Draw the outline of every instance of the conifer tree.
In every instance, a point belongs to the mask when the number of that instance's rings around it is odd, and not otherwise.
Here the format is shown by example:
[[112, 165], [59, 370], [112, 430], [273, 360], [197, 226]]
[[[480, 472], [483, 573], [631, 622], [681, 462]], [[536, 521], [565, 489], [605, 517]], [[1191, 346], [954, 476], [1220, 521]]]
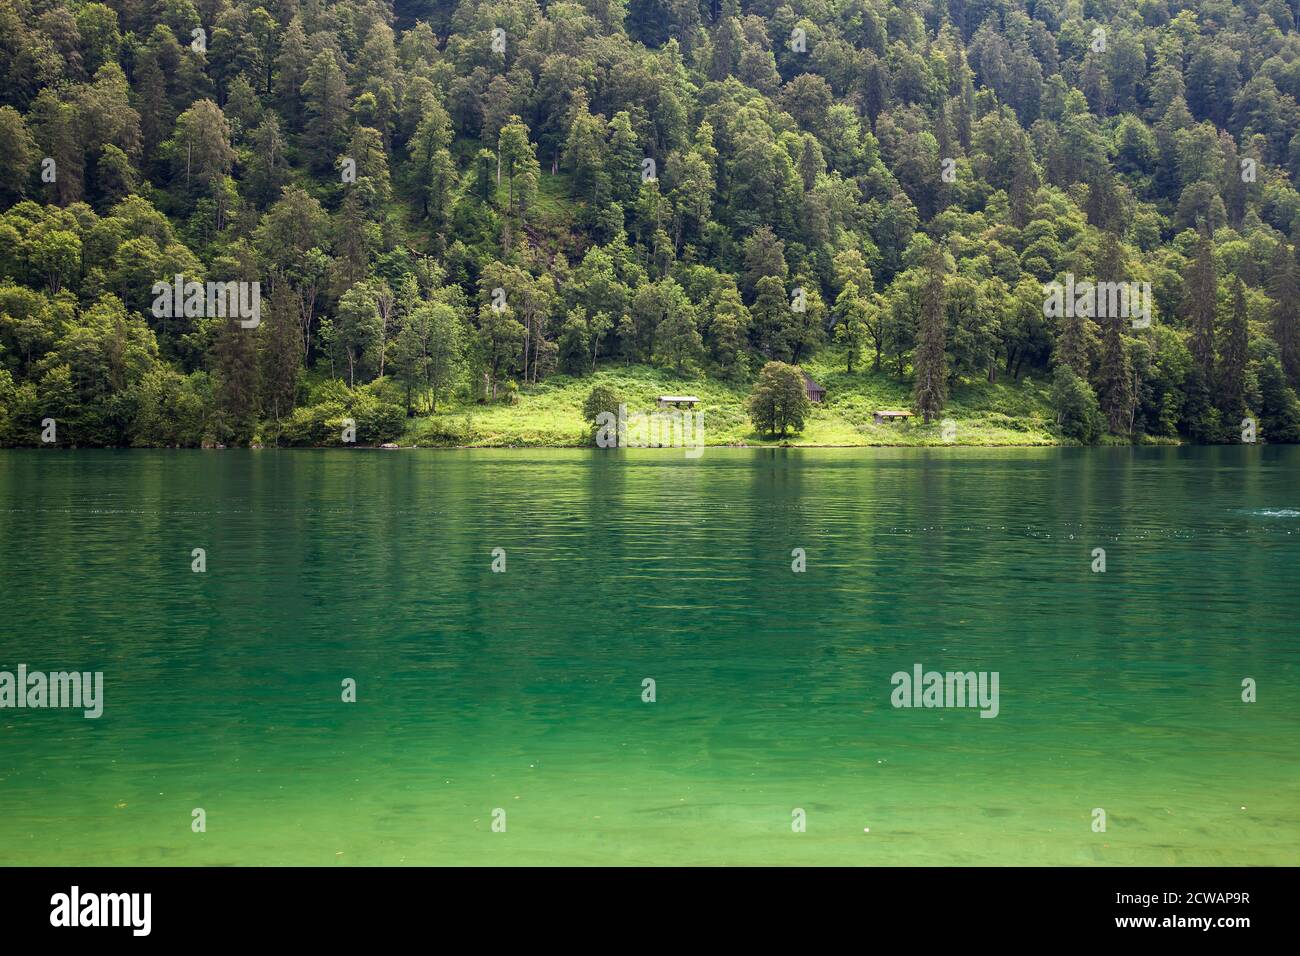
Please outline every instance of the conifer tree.
[[[1136, 393], [1131, 360], [1123, 332], [1127, 317], [1120, 314], [1122, 309], [1113, 309], [1114, 314], [1098, 316], [1098, 320], [1102, 326], [1102, 346], [1096, 385], [1096, 392], [1110, 431], [1115, 434], [1128, 434], [1131, 429]], [[1106, 233], [1103, 239], [1097, 270], [1099, 280], [1110, 283], [1123, 282], [1125, 269], [1123, 250], [1114, 234]], [[1115, 304], [1106, 300], [1108, 310]]]
[[914, 373], [913, 406], [927, 424], [944, 409], [947, 398], [947, 364], [945, 350], [944, 271], [942, 250], [936, 245], [932, 251], [926, 267], [925, 283], [922, 289], [916, 348], [913, 357]]
[[320, 52], [311, 63], [301, 92], [305, 100], [307, 117], [305, 142], [310, 153], [309, 159], [313, 167], [321, 171], [328, 169], [344, 148], [351, 105], [346, 79], [334, 52], [327, 49]]
[[1090, 371], [1090, 365], [1086, 319], [1071, 308], [1068, 314], [1061, 318], [1060, 332], [1056, 343], [1055, 356], [1057, 365], [1067, 365], [1079, 377], [1087, 381]]
[[1226, 333], [1222, 341], [1222, 351], [1218, 378], [1218, 404], [1225, 427], [1231, 430], [1241, 421], [1246, 411], [1246, 370], [1248, 358], [1248, 320], [1245, 287], [1240, 277], [1234, 277], [1231, 290], [1232, 302]]
[[299, 333], [298, 312], [287, 282], [282, 280], [275, 282], [263, 320], [256, 333], [260, 342], [261, 388], [261, 406], [268, 420], [275, 423], [275, 432], [278, 437], [279, 423], [293, 411], [297, 390], [297, 376], [302, 364], [303, 342]]
[[1300, 282], [1297, 277], [1297, 263], [1289, 252], [1286, 242], [1280, 241], [1274, 253], [1268, 293], [1273, 300], [1272, 319], [1273, 337], [1279, 348], [1282, 367], [1288, 381], [1293, 388], [1300, 387]]
[[1118, 313], [1103, 319], [1103, 340], [1101, 358], [1098, 373], [1098, 396], [1110, 430], [1114, 434], [1128, 434], [1130, 430], [1135, 398], [1132, 366], [1122, 332], [1126, 319]]
[[1211, 242], [1207, 237], [1202, 236], [1197, 245], [1194, 259], [1189, 269], [1185, 283], [1185, 308], [1191, 335], [1189, 344], [1194, 364], [1202, 379], [1207, 385], [1213, 381], [1215, 361], [1215, 346], [1214, 339], [1217, 305], [1217, 277]]

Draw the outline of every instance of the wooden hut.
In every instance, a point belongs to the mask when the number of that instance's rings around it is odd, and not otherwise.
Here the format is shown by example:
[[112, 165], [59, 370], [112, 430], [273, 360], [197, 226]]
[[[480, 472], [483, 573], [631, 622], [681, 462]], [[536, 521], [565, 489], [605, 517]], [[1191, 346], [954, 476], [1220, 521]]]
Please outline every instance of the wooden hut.
[[661, 395], [657, 397], [657, 403], [660, 408], [666, 408], [670, 407], [681, 408], [692, 408], [701, 401], [696, 396], [685, 396]]
[[811, 402], [818, 403], [824, 401], [826, 394], [826, 389], [815, 382], [807, 372], [802, 372], [806, 392], [807, 396]]

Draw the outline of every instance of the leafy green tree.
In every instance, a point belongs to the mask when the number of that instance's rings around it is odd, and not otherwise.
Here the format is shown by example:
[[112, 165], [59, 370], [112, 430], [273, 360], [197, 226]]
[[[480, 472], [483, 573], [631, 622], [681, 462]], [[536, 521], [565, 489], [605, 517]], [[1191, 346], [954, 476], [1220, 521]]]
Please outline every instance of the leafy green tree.
[[580, 307], [569, 311], [565, 319], [561, 332], [559, 345], [561, 370], [569, 374], [580, 375], [589, 371], [591, 347], [589, 322], [585, 309]]
[[45, 279], [49, 293], [54, 295], [76, 278], [80, 270], [82, 243], [75, 233], [67, 230], [52, 228], [36, 231], [27, 245], [26, 255], [35, 273]]
[[[391, 197], [391, 183], [386, 152], [381, 134], [378, 130], [367, 127], [356, 127], [346, 149], [346, 155], [339, 159], [351, 159], [355, 165], [355, 185], [365, 200], [365, 206], [370, 218], [375, 219]], [[335, 165], [342, 169], [342, 161]]]
[[744, 291], [751, 296], [757, 296], [760, 282], [763, 278], [771, 277], [778, 279], [783, 288], [788, 272], [783, 243], [768, 226], [760, 226], [744, 243]]
[[599, 117], [592, 116], [588, 110], [585, 92], [579, 90], [574, 99], [573, 113], [564, 148], [564, 165], [572, 171], [575, 191], [587, 201], [593, 210], [599, 210], [609, 202], [611, 187], [604, 126]]
[[850, 280], [844, 286], [836, 300], [834, 312], [836, 318], [835, 335], [836, 341], [845, 347], [847, 372], [852, 375], [854, 363], [865, 344], [871, 324], [870, 308], [860, 297], [857, 284]]
[[715, 187], [714, 176], [709, 164], [700, 151], [693, 150], [684, 154], [678, 154], [668, 166], [672, 184], [670, 192], [674, 210], [674, 244], [679, 247], [684, 240], [694, 240], [702, 237], [710, 221]]
[[758, 280], [755, 299], [750, 311], [753, 319], [752, 329], [757, 349], [768, 355], [780, 355], [793, 319], [783, 280], [776, 276], [767, 274]]
[[356, 368], [366, 354], [383, 339], [383, 321], [380, 311], [378, 286], [369, 282], [363, 282], [353, 286], [341, 297], [334, 323], [337, 344], [341, 347], [347, 359], [349, 388], [356, 385]]
[[479, 310], [479, 344], [484, 360], [490, 394], [494, 400], [497, 396], [498, 388], [503, 376], [517, 358], [526, 338], [525, 328], [515, 317], [515, 311], [508, 305], [499, 309], [484, 304]]
[[416, 310], [417, 320], [427, 328], [427, 363], [425, 367], [426, 385], [430, 392], [431, 399], [430, 410], [436, 411], [440, 397], [454, 389], [464, 371], [465, 349], [464, 331], [460, 318], [452, 307], [444, 303], [436, 303]]
[[230, 128], [224, 114], [216, 103], [207, 98], [197, 102], [178, 117], [173, 135], [163, 148], [171, 160], [177, 175], [183, 177], [186, 190], [207, 191], [219, 179], [228, 175], [237, 156], [230, 143]]
[[76, 24], [81, 43], [83, 67], [88, 74], [93, 74], [104, 64], [117, 62], [122, 42], [116, 11], [100, 3], [88, 3], [76, 11]]
[[[604, 383], [597, 383], [592, 388], [584, 401], [582, 412], [583, 417], [590, 427], [590, 440], [595, 444], [602, 425], [597, 418], [603, 414], [610, 415], [617, 419], [623, 399], [613, 387]], [[618, 440], [619, 436], [611, 436]], [[612, 443], [609, 447], [615, 447]]]
[[428, 350], [429, 328], [429, 314], [418, 309], [412, 309], [402, 316], [397, 334], [392, 344], [391, 359], [395, 375], [403, 387], [406, 415], [411, 418], [415, 410], [415, 396], [427, 387], [429, 361]]
[[899, 381], [903, 380], [908, 359], [915, 344], [924, 275], [920, 270], [910, 269], [900, 275], [893, 285], [887, 298], [887, 306], [882, 322], [881, 336], [884, 357], [893, 365], [895, 374]]
[[712, 357], [722, 377], [733, 380], [744, 376], [748, 367], [747, 344], [751, 318], [733, 281], [720, 287], [713, 296], [711, 303], [712, 318], [708, 329], [708, 339]]
[[[99, 208], [111, 207], [124, 199], [135, 191], [137, 187], [135, 172], [129, 157], [120, 149], [112, 144], [104, 144], [96, 165], [96, 183]], [[234, 185], [227, 176], [224, 181], [218, 184], [223, 190]]]
[[517, 209], [522, 218], [536, 193], [538, 186], [540, 170], [534, 145], [530, 142], [528, 127], [516, 116], [512, 116], [507, 124], [501, 128], [498, 144], [498, 154], [501, 171], [506, 176], [508, 192], [507, 212], [513, 212]]
[[1043, 313], [1043, 293], [1040, 285], [1025, 277], [1011, 290], [1000, 332], [1005, 361], [1004, 371], [1009, 376], [1019, 379], [1021, 368], [1026, 361], [1044, 365], [1051, 352], [1052, 341], [1050, 329]]
[[797, 432], [803, 429], [811, 404], [807, 396], [801, 371], [796, 367], [777, 362], [767, 362], [760, 373], [747, 402], [748, 412], [759, 433], [784, 436], [791, 429]]
[[788, 355], [793, 363], [797, 363], [810, 354], [822, 343], [826, 309], [814, 279], [806, 274], [796, 277], [791, 301], [787, 304], [787, 315], [775, 339], [777, 354]]
[[957, 275], [946, 283], [945, 302], [945, 346], [950, 359], [949, 376], [955, 378], [960, 375], [985, 376], [992, 380], [998, 341], [997, 317], [1003, 294], [995, 282], [979, 283], [973, 277]]
[[74, 103], [63, 101], [54, 90], [46, 88], [38, 95], [26, 119], [40, 151], [53, 162], [54, 180], [47, 185], [47, 193], [53, 200], [65, 206], [83, 199], [84, 190], [86, 142], [82, 116]]
[[696, 308], [687, 301], [670, 311], [658, 329], [657, 344], [661, 358], [676, 369], [679, 374], [683, 374], [701, 360], [704, 354], [704, 343], [698, 327]]
[[27, 128], [22, 115], [11, 106], [0, 106], [0, 206], [10, 205], [23, 197], [27, 190], [37, 158], [37, 147]]
[[1056, 342], [1055, 357], [1058, 366], [1064, 365], [1070, 367], [1077, 375], [1086, 379], [1090, 373], [1091, 365], [1091, 336], [1088, 319], [1072, 308], [1060, 320], [1060, 331]]

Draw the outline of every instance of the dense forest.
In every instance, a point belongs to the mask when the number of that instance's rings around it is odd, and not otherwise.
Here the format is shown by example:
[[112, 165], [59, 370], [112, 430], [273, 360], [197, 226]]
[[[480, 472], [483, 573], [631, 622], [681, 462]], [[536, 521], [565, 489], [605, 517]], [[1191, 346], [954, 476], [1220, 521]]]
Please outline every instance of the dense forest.
[[[452, 406], [515, 402], [552, 378], [641, 365], [748, 389], [766, 364], [833, 360], [852, 379], [901, 381], [924, 422], [942, 414], [951, 391], [972, 383], [1049, 383], [1052, 426], [1063, 440], [1239, 442], [1249, 420], [1261, 441], [1300, 441], [1300, 192], [1300, 38], [1295, 0], [707, 0], [105, 0], [0, 0], [0, 444], [173, 446], [337, 443], [348, 419], [362, 444], [398, 440], [418, 418]], [[1149, 283], [1149, 320], [1044, 307], [1050, 282]], [[159, 290], [175, 283], [259, 283], [257, 322], [199, 307], [158, 308]]]

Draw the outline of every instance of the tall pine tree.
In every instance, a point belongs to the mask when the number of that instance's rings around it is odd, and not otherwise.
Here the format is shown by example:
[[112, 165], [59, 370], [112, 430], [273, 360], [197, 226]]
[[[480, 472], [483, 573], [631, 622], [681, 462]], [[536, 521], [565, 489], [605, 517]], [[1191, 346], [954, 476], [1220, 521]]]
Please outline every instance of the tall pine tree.
[[947, 397], [946, 333], [944, 307], [944, 266], [942, 249], [936, 245], [931, 252], [926, 268], [926, 278], [921, 295], [921, 305], [913, 363], [915, 377], [913, 399], [914, 408], [927, 424], [944, 409]]
[[1190, 348], [1195, 366], [1207, 386], [1213, 381], [1215, 358], [1214, 334], [1216, 321], [1217, 299], [1217, 277], [1212, 245], [1208, 237], [1202, 236], [1197, 245], [1194, 259], [1185, 279], [1185, 309], [1191, 334]]
[[[1131, 431], [1136, 392], [1131, 360], [1123, 335], [1123, 327], [1127, 319], [1119, 309], [1110, 309], [1114, 314], [1098, 318], [1104, 328], [1096, 391], [1110, 431], [1115, 434], [1127, 434]], [[1124, 266], [1123, 252], [1114, 234], [1106, 233], [1098, 266], [1099, 278], [1110, 283], [1123, 281]]]
[[1232, 284], [1232, 305], [1222, 345], [1221, 359], [1217, 384], [1217, 404], [1222, 414], [1222, 421], [1229, 430], [1236, 428], [1243, 418], [1246, 410], [1246, 369], [1248, 358], [1248, 319], [1244, 284], [1239, 277], [1234, 277]]
[[1297, 279], [1297, 267], [1285, 241], [1280, 241], [1275, 251], [1270, 278], [1269, 293], [1274, 302], [1272, 313], [1273, 336], [1279, 346], [1283, 370], [1292, 388], [1300, 386], [1300, 283]]

